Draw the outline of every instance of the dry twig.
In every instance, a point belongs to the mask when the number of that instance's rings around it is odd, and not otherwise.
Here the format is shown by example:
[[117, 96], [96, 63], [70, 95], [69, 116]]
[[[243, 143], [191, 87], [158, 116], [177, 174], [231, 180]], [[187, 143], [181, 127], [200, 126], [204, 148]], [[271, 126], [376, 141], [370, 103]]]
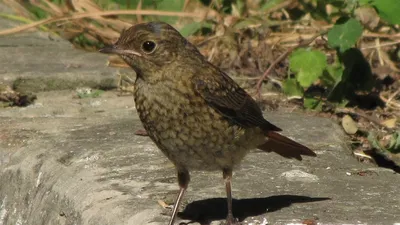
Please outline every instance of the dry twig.
[[105, 16], [116, 15], [150, 15], [167, 16], [186, 17], [202, 19], [206, 18], [206, 14], [196, 14], [184, 12], [171, 12], [167, 11], [147, 10], [113, 10], [109, 11], [96, 12], [84, 13], [78, 13], [68, 16], [57, 18], [50, 18], [42, 20], [29, 24], [18, 26], [13, 28], [0, 31], [0, 35], [7, 35], [23, 31], [32, 28], [42, 25], [61, 21], [65, 21], [74, 20], [91, 17]]

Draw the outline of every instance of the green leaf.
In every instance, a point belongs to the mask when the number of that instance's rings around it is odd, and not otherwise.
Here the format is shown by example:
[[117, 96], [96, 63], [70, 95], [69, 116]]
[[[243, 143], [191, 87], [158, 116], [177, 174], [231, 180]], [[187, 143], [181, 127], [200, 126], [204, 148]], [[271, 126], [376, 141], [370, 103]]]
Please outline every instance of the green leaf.
[[44, 19], [48, 17], [49, 13], [44, 10], [41, 8], [37, 6], [30, 4], [26, 4], [26, 6], [25, 6], [31, 13], [35, 15], [37, 19]]
[[326, 69], [321, 77], [321, 81], [323, 85], [331, 88], [335, 87], [342, 79], [342, 77], [344, 69], [342, 65], [340, 64], [334, 64], [332, 65], [328, 65]]
[[375, 8], [381, 18], [388, 22], [392, 24], [400, 24], [400, 1], [398, 0], [372, 0], [371, 3]]
[[371, 144], [373, 148], [380, 150], [381, 150], [385, 149], [382, 147], [377, 139], [376, 134], [375, 136], [374, 132], [371, 132], [369, 133], [367, 138], [370, 143]]
[[349, 102], [349, 100], [345, 99], [341, 100], [343, 101], [337, 103], [337, 107], [344, 108], [346, 107]]
[[289, 59], [290, 66], [290, 70], [296, 73], [296, 78], [299, 83], [302, 87], [308, 87], [311, 85], [320, 77], [327, 66], [326, 56], [323, 52], [316, 50], [309, 50], [300, 48], [292, 53]]
[[392, 135], [391, 140], [389, 145], [388, 150], [393, 153], [400, 153], [400, 131], [398, 131]]
[[359, 5], [362, 6], [370, 4], [371, 0], [358, 0]]
[[261, 10], [264, 11], [270, 10], [279, 5], [280, 4], [286, 0], [268, 0], [270, 1], [266, 1], [261, 7]]
[[[179, 12], [183, 10], [185, 0], [172, 0], [174, 1], [168, 0], [160, 0], [156, 1], [156, 6], [157, 10], [166, 11], [170, 11]], [[178, 19], [178, 17], [161, 16], [159, 17], [161, 21], [172, 24], [176, 22]]]
[[290, 78], [284, 81], [283, 82], [283, 90], [286, 95], [291, 96], [298, 96], [302, 97], [303, 95], [304, 90], [303, 89], [299, 84], [296, 79], [292, 79]]
[[363, 28], [359, 21], [356, 20], [352, 18], [342, 23], [343, 19], [339, 19], [338, 21], [328, 33], [328, 44], [333, 48], [339, 48], [340, 52], [343, 52], [352, 47], [356, 44], [357, 40], [361, 37], [363, 29]]
[[327, 69], [329, 76], [326, 75], [327, 71], [321, 79], [326, 83], [332, 84], [336, 77], [336, 81], [335, 85], [330, 87], [330, 92], [328, 96], [328, 101], [339, 102], [343, 102], [344, 99], [353, 99], [356, 95], [357, 91], [371, 91], [372, 87], [374, 87], [375, 82], [375, 78], [373, 77], [369, 63], [364, 57], [364, 56], [360, 50], [355, 48], [351, 48], [342, 53], [338, 53], [338, 59], [341, 61], [336, 61], [332, 66], [328, 66]]
[[182, 35], [182, 36], [187, 37], [195, 33], [200, 29], [201, 29], [202, 25], [202, 23], [201, 22], [195, 22], [187, 24], [179, 30]]
[[385, 150], [389, 151], [393, 153], [400, 153], [400, 131], [396, 131], [398, 132], [393, 133], [391, 138], [390, 143], [386, 148], [379, 143], [375, 134], [371, 132], [368, 136], [368, 140], [374, 148], [378, 149], [382, 151]]
[[81, 91], [77, 93], [78, 97], [81, 98], [94, 98], [101, 97], [99, 96], [105, 92], [102, 90], [91, 90], [89, 91]]
[[321, 100], [319, 99], [318, 99], [311, 97], [306, 97], [304, 98], [304, 102], [303, 104], [306, 109], [310, 109], [320, 111], [322, 110], [322, 105], [323, 105]]
[[234, 25], [234, 29], [240, 29], [247, 28], [252, 25], [260, 23], [261, 20], [259, 18], [251, 17], [247, 17], [249, 18], [244, 18], [240, 20], [236, 23]]
[[180, 33], [185, 37], [192, 35], [198, 31], [202, 28], [212, 28], [212, 24], [211, 23], [201, 22], [194, 22], [192, 23], [186, 24], [185, 26], [180, 29]]

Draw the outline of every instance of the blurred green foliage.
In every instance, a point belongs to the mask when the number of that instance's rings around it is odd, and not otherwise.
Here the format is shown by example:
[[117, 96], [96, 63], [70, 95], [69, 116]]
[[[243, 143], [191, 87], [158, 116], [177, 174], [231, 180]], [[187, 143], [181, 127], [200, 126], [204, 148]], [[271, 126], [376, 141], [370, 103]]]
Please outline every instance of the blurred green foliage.
[[[334, 25], [328, 32], [327, 38], [329, 47], [336, 50], [336, 56], [334, 61], [330, 65], [326, 61], [325, 53], [319, 50], [309, 50], [301, 49], [293, 52], [289, 58], [291, 72], [295, 74], [295, 80], [289, 78], [283, 85], [284, 92], [289, 95], [298, 95], [303, 92], [305, 108], [321, 110], [320, 100], [316, 101], [320, 96], [310, 96], [307, 90], [312, 88], [319, 81], [319, 85], [323, 87], [326, 91], [323, 97], [332, 102], [336, 102], [339, 106], [344, 106], [356, 97], [357, 91], [371, 91], [374, 85], [374, 81], [369, 63], [366, 60], [361, 52], [356, 48], [356, 44], [362, 36], [363, 30], [367, 29], [356, 19], [355, 10], [360, 7], [371, 7], [375, 9], [379, 16], [391, 25], [400, 24], [400, 2], [396, 0], [353, 0], [349, 1], [329, 0], [318, 0], [313, 6], [312, 1], [301, 1], [304, 5], [314, 17], [321, 18], [327, 21], [331, 21], [336, 16], [340, 16]], [[330, 4], [336, 7], [329, 16], [324, 5]]]

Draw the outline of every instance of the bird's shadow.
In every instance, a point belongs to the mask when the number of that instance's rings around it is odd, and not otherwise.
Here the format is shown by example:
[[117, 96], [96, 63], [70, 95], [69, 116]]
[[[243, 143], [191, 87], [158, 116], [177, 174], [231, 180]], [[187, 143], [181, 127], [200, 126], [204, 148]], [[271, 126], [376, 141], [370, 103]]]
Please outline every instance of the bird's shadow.
[[[278, 195], [274, 196], [262, 198], [238, 199], [233, 199], [233, 211], [234, 217], [241, 221], [248, 217], [260, 215], [269, 212], [273, 212], [285, 207], [289, 207], [293, 203], [302, 203], [329, 200], [331, 198], [315, 198], [306, 196], [290, 195]], [[195, 201], [187, 205], [183, 211], [177, 214], [179, 217], [183, 219], [202, 224], [209, 224], [211, 221], [225, 219], [227, 215], [227, 203], [226, 198], [214, 198], [210, 199]]]

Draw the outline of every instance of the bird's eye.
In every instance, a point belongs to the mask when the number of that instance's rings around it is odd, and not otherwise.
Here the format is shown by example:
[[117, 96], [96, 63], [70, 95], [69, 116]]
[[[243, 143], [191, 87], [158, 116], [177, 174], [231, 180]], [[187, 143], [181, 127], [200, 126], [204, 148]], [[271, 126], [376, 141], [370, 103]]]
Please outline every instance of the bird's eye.
[[145, 51], [147, 53], [151, 53], [155, 48], [156, 47], [156, 43], [152, 41], [145, 41], [144, 43], [143, 41], [142, 47], [143, 51]]

